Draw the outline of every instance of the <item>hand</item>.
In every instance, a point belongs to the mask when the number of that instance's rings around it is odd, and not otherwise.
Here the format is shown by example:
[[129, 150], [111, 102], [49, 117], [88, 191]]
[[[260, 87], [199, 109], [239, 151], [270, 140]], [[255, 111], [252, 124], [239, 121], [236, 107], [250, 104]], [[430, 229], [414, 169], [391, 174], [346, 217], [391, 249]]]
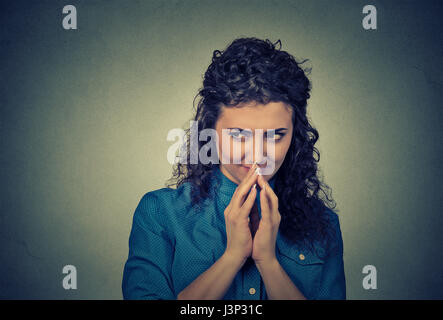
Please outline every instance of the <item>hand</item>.
[[259, 175], [257, 181], [261, 188], [260, 195], [261, 219], [253, 240], [252, 257], [257, 265], [269, 264], [276, 261], [275, 249], [275, 245], [281, 219], [281, 216], [278, 210], [278, 198], [267, 181], [263, 176]]
[[252, 252], [252, 237], [249, 226], [249, 215], [257, 195], [257, 188], [252, 186], [257, 183], [256, 163], [249, 170], [247, 175], [238, 186], [235, 191], [230, 202], [224, 211], [227, 239], [227, 247], [224, 253], [232, 257], [237, 261], [245, 262]]

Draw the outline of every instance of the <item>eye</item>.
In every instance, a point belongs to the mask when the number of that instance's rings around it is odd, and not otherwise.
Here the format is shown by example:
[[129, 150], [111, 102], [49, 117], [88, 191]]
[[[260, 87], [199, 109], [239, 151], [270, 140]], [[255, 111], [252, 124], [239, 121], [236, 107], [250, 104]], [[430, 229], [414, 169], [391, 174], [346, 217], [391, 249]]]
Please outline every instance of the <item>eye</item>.
[[269, 134], [267, 134], [267, 138], [272, 139], [270, 140], [278, 141], [282, 139], [285, 135], [285, 133], [275, 133], [269, 132]]
[[246, 138], [250, 137], [250, 132], [243, 130], [240, 131], [239, 129], [231, 129], [229, 133], [228, 134], [233, 137], [234, 140], [238, 140], [239, 141], [243, 139], [241, 138]]

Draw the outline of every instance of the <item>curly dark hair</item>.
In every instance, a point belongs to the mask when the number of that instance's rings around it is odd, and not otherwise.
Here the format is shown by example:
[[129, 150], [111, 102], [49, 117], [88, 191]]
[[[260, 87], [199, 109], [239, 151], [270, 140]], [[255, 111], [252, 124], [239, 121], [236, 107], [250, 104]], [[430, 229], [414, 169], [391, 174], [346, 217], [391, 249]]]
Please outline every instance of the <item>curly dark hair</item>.
[[[212, 60], [204, 76], [203, 85], [194, 99], [195, 120], [199, 129], [214, 128], [222, 107], [234, 107], [252, 102], [263, 104], [271, 102], [283, 102], [292, 107], [293, 136], [288, 152], [283, 163], [276, 174], [274, 190], [279, 199], [279, 210], [281, 215], [280, 232], [293, 243], [302, 242], [312, 248], [315, 241], [326, 242], [331, 234], [331, 224], [325, 211], [325, 205], [331, 210], [335, 208], [335, 203], [325, 190], [331, 189], [317, 177], [317, 163], [320, 159], [320, 153], [314, 146], [319, 138], [318, 131], [310, 125], [306, 112], [307, 102], [310, 96], [311, 84], [306, 75], [311, 73], [310, 67], [303, 69], [299, 66], [309, 60], [297, 62], [293, 56], [281, 50], [281, 40], [273, 43], [268, 39], [264, 40], [250, 37], [235, 39], [224, 51], [214, 50]], [[187, 163], [175, 163], [172, 176], [166, 186], [179, 186], [187, 181], [192, 183], [192, 204], [197, 204], [210, 195], [211, 177], [212, 171], [217, 164], [190, 163], [190, 127], [186, 132]], [[195, 100], [197, 96], [201, 98], [195, 111]], [[198, 150], [206, 143], [199, 141]], [[320, 197], [320, 191], [325, 195], [325, 199]]]

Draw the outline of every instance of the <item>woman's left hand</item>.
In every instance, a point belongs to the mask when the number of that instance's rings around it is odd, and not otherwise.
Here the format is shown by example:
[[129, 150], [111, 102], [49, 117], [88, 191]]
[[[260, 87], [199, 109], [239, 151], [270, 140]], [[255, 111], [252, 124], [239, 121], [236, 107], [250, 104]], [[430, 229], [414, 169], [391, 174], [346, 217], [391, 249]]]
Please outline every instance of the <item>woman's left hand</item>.
[[257, 180], [258, 183], [261, 188], [260, 195], [261, 217], [259, 225], [254, 237], [253, 242], [252, 257], [256, 264], [262, 265], [276, 261], [275, 248], [277, 236], [281, 219], [281, 216], [278, 209], [278, 198], [265, 178], [260, 175]]

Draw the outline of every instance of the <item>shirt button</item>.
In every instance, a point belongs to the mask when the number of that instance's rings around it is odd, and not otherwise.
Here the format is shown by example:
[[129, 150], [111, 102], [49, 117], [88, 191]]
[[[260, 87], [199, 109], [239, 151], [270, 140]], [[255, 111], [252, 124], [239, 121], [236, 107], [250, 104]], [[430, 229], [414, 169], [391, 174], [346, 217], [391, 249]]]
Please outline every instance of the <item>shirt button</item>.
[[255, 288], [251, 288], [250, 287], [249, 292], [251, 295], [255, 294], [256, 291]]
[[306, 257], [302, 254], [300, 254], [299, 257], [300, 260], [304, 260], [305, 258]]

